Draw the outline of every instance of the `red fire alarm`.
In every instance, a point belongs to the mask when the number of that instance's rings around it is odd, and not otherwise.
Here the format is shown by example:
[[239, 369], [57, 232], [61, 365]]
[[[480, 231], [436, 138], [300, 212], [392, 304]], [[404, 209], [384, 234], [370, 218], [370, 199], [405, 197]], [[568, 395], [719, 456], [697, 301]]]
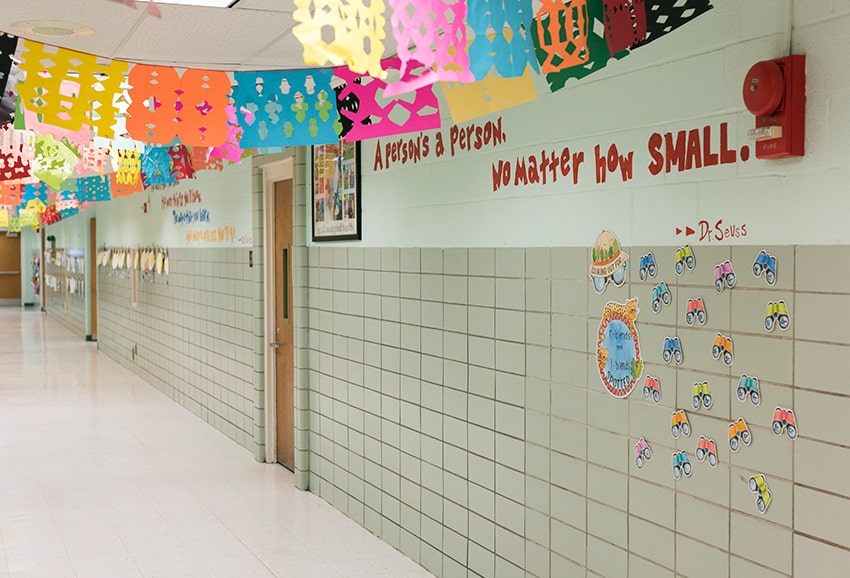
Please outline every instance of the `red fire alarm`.
[[779, 59], [758, 62], [747, 73], [743, 88], [743, 97], [746, 108], [756, 116], [755, 128], [749, 131], [750, 137], [756, 141], [755, 152], [758, 159], [772, 159], [804, 155], [805, 109], [805, 55], [790, 55]]

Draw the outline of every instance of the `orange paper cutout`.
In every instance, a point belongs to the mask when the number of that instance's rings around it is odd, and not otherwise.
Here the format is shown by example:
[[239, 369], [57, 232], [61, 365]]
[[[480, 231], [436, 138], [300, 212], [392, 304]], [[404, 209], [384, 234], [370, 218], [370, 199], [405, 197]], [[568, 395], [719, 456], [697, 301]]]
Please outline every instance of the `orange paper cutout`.
[[174, 68], [148, 65], [135, 65], [129, 76], [131, 105], [129, 105], [126, 126], [130, 137], [152, 144], [170, 145], [176, 136], [186, 146], [219, 146], [225, 142], [228, 130], [226, 109], [231, 89], [230, 80], [225, 72], [191, 69], [186, 71], [181, 80]]
[[118, 182], [118, 173], [113, 173], [109, 175], [111, 193], [113, 198], [132, 195], [136, 193], [143, 192], [144, 188], [140, 178], [137, 178], [135, 182], [130, 184], [126, 184]]
[[548, 74], [587, 63], [590, 57], [588, 46], [588, 13], [587, 0], [541, 0], [542, 4], [536, 14], [536, 27], [541, 49], [545, 50], [547, 56], [541, 65], [541, 73]]
[[38, 114], [41, 122], [70, 130], [78, 131], [85, 125], [97, 131], [99, 135], [109, 138], [114, 135], [112, 127], [116, 111], [113, 102], [113, 95], [120, 90], [129, 63], [115, 60], [100, 59], [96, 56], [25, 40], [24, 60], [19, 67], [27, 76], [18, 86], [19, 95], [26, 108]]

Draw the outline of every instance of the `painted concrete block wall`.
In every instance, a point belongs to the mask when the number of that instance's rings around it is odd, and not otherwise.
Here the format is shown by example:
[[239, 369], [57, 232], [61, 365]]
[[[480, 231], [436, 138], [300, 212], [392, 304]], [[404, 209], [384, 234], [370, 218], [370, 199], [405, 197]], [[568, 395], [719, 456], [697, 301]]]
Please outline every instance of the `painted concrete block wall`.
[[[633, 264], [629, 282], [598, 296], [586, 279], [591, 251], [581, 248], [310, 248], [310, 289], [310, 444], [310, 489], [439, 576], [681, 576], [715, 578], [727, 576], [844, 576], [844, 567], [833, 563], [850, 555], [850, 540], [839, 512], [850, 507], [850, 488], [840, 466], [847, 461], [843, 414], [850, 410], [842, 388], [849, 342], [833, 321], [846, 325], [850, 284], [828, 272], [850, 256], [850, 248], [775, 246], [697, 247], [695, 270], [678, 278], [673, 269], [675, 247], [628, 247]], [[640, 395], [644, 378], [628, 400], [615, 399], [604, 389], [596, 365], [596, 337], [604, 304], [639, 297], [638, 326], [646, 373], [660, 378], [663, 397], [658, 405]], [[762, 247], [780, 259], [779, 279], [773, 288], [751, 274], [752, 263]], [[796, 442], [770, 430], [775, 406], [794, 408], [800, 430]], [[793, 315], [789, 330], [765, 332], [766, 304], [783, 298]], [[737, 286], [718, 295], [714, 288], [714, 264], [730, 259], [739, 275]], [[742, 416], [752, 431], [752, 444], [733, 454], [728, 443], [728, 424]], [[742, 373], [760, 377], [762, 400], [758, 406], [737, 400], [736, 389]], [[711, 358], [712, 342], [719, 331], [734, 338], [735, 360], [731, 368]], [[765, 474], [773, 500], [762, 516], [746, 483], [755, 474]], [[695, 450], [700, 435], [716, 440], [719, 462], [715, 469], [696, 461]], [[663, 338], [679, 335], [685, 355], [681, 366], [662, 363]], [[708, 380], [715, 401], [710, 411], [692, 409], [693, 383]], [[705, 326], [685, 324], [687, 300], [702, 296], [708, 314]], [[656, 315], [651, 311], [650, 292], [661, 279], [668, 284], [673, 300]], [[687, 449], [694, 474], [676, 481], [672, 475], [671, 454]], [[655, 254], [660, 269], [655, 278], [639, 281], [637, 259], [649, 250]], [[671, 412], [685, 408], [693, 431], [689, 437], [670, 435]], [[633, 447], [644, 436], [654, 453], [643, 469], [636, 468]]]
[[216, 249], [170, 249], [170, 275], [149, 280], [137, 280], [138, 302], [133, 306], [131, 280], [127, 275], [112, 275], [106, 267], [99, 268], [99, 349], [140, 376], [239, 444], [253, 452], [255, 413], [254, 359], [253, 270], [248, 267], [248, 248], [220, 248]]

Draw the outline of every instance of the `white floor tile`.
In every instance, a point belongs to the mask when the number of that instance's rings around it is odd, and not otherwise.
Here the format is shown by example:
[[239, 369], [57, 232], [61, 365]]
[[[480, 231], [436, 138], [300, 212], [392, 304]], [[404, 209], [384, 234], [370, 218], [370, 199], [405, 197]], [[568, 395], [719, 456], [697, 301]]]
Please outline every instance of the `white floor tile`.
[[39, 312], [0, 307], [0, 462], [5, 467], [0, 482], [0, 577], [173, 577], [424, 578], [430, 574], [310, 493], [294, 490], [292, 475], [279, 466], [259, 464], [241, 448], [156, 390]]

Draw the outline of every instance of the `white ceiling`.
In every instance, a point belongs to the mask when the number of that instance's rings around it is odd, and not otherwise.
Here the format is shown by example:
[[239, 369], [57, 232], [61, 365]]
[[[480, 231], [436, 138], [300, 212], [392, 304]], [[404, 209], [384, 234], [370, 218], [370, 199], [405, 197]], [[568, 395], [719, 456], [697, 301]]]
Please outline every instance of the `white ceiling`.
[[[0, 0], [0, 31], [26, 36], [41, 42], [126, 61], [168, 65], [179, 67], [204, 67], [229, 70], [304, 68], [301, 43], [292, 35], [294, 5], [292, 0], [238, 0], [232, 8], [213, 8], [156, 3], [163, 16], [157, 19], [145, 12], [146, 2], [138, 2], [138, 10], [114, 0]], [[27, 36], [12, 28], [14, 23], [34, 20], [58, 21], [89, 26], [95, 34], [73, 38], [52, 36]], [[395, 44], [387, 21], [386, 56], [395, 54]]]

